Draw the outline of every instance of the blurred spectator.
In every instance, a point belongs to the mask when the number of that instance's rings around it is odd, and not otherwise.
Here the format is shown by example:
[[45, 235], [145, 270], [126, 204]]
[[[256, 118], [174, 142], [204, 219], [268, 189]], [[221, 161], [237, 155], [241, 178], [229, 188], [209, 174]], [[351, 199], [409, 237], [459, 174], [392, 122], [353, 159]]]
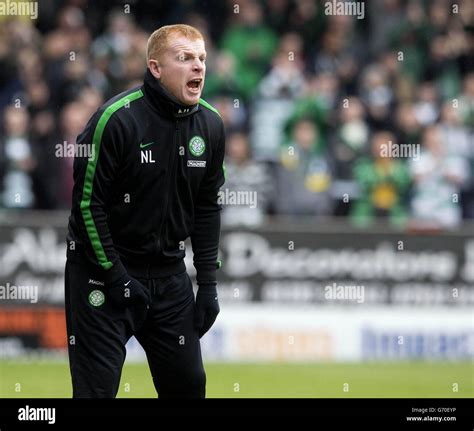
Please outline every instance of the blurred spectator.
[[361, 99], [364, 103], [367, 109], [368, 119], [370, 125], [375, 129], [388, 129], [391, 125], [392, 120], [390, 116], [392, 105], [394, 101], [394, 94], [389, 82], [389, 77], [385, 69], [380, 64], [373, 64], [366, 67], [363, 73], [360, 91]]
[[419, 145], [422, 128], [417, 118], [415, 107], [412, 103], [405, 103], [398, 106], [395, 113], [395, 118], [396, 122], [395, 126], [397, 131], [397, 138], [399, 145]]
[[[79, 102], [72, 102], [64, 107], [61, 113], [60, 120], [60, 138], [57, 144], [62, 145], [66, 144], [67, 146], [75, 145], [77, 137], [84, 129], [90, 116], [90, 112], [87, 106]], [[57, 177], [58, 183], [56, 189], [57, 207], [67, 209], [71, 204], [73, 181], [73, 168], [74, 158], [63, 154], [57, 158]]]
[[443, 104], [440, 124], [441, 140], [446, 153], [462, 157], [467, 159], [470, 155], [471, 151], [470, 147], [473, 145], [472, 137], [466, 127], [462, 124], [459, 107], [454, 107], [452, 101], [448, 101]]
[[127, 87], [131, 79], [136, 79], [141, 66], [142, 78], [145, 67], [147, 36], [140, 28], [135, 25], [132, 15], [124, 13], [122, 8], [110, 12], [107, 18], [107, 28], [104, 34], [99, 36], [92, 44], [92, 55], [96, 62], [97, 68], [97, 79], [101, 79], [100, 73], [106, 76], [109, 81], [109, 94], [105, 97], [112, 97], [118, 92], [124, 91]]
[[424, 65], [427, 63], [429, 36], [426, 30], [426, 9], [419, 0], [408, 0], [404, 13], [404, 20], [398, 25], [394, 25], [389, 44], [390, 48], [397, 52], [398, 59], [401, 61], [403, 74], [407, 76], [413, 82], [419, 81], [422, 77], [424, 73]]
[[85, 14], [83, 10], [73, 6], [66, 6], [58, 11], [57, 28], [46, 35], [44, 42], [44, 53], [49, 62], [61, 61], [61, 62], [68, 58], [72, 52], [88, 52], [91, 42], [91, 35], [86, 25]]
[[474, 71], [465, 77], [463, 85], [464, 90], [459, 99], [459, 109], [463, 124], [471, 129], [471, 133], [474, 128]]
[[291, 215], [315, 215], [319, 216], [331, 214], [332, 204], [329, 193], [331, 182], [331, 170], [328, 156], [324, 146], [320, 130], [315, 122], [311, 119], [301, 118], [292, 126], [289, 145], [282, 148], [280, 165], [277, 172], [277, 188], [278, 192], [276, 206], [279, 213]]
[[284, 138], [284, 128], [288, 118], [294, 110], [294, 104], [303, 94], [306, 84], [303, 72], [304, 68], [303, 55], [303, 45], [301, 37], [294, 33], [287, 33], [282, 37], [277, 51], [272, 60], [272, 68], [260, 82], [258, 89], [258, 98], [252, 102], [253, 109], [251, 123], [251, 139], [255, 157], [260, 160], [277, 161], [279, 157], [279, 151], [281, 143]]
[[130, 52], [131, 46], [132, 33], [134, 29], [132, 19], [129, 14], [124, 14], [122, 10], [117, 9], [110, 12], [107, 18], [107, 28], [105, 33], [97, 38], [92, 45], [92, 52], [94, 56], [106, 56], [109, 60], [109, 66], [107, 73], [113, 78], [118, 79], [123, 75], [125, 64], [123, 56]]
[[337, 202], [335, 210], [335, 215], [347, 215], [350, 209], [352, 200], [343, 198], [346, 194], [354, 199], [358, 197], [359, 193], [357, 182], [354, 179], [352, 174], [354, 163], [367, 154], [369, 141], [370, 130], [365, 119], [365, 110], [363, 105], [359, 99], [355, 97], [351, 97], [342, 102], [340, 106], [338, 120], [338, 125], [332, 138], [330, 148], [334, 162], [334, 173], [336, 178], [333, 184], [331, 192], [333, 197]]
[[82, 103], [83, 107], [86, 112], [84, 115], [88, 118], [90, 118], [100, 106], [104, 103], [104, 99], [101, 92], [96, 88], [92, 86], [85, 86], [82, 90], [77, 100]]
[[45, 109], [49, 109], [51, 106], [51, 98], [50, 91], [49, 87], [47, 83], [43, 78], [38, 80], [32, 81], [25, 83], [26, 101], [30, 114], [34, 114]]
[[329, 73], [321, 73], [308, 77], [304, 91], [304, 95], [302, 98], [317, 104], [326, 112], [325, 116], [332, 110], [338, 108], [337, 104], [339, 100], [339, 95], [341, 90], [339, 86], [339, 82], [335, 76]]
[[351, 97], [342, 103], [339, 112], [339, 124], [336, 130], [336, 139], [333, 145], [333, 152], [335, 157], [337, 178], [349, 180], [352, 176], [352, 169], [354, 162], [367, 153], [367, 149], [370, 131], [369, 127], [365, 121], [365, 110], [363, 105], [357, 97]]
[[263, 18], [263, 12], [262, 8], [258, 2], [254, 0], [248, 0], [239, 9], [239, 13], [234, 14], [236, 21], [224, 34], [221, 44], [221, 48], [226, 52], [234, 57], [236, 62], [236, 79], [241, 90], [241, 96], [248, 100], [254, 95], [254, 91], [265, 72], [276, 48], [277, 39], [273, 31], [265, 25]]
[[73, 101], [79, 97], [82, 91], [88, 84], [88, 60], [86, 56], [81, 54], [75, 56], [73, 61], [68, 61], [64, 62], [62, 80], [58, 85], [56, 97], [56, 103], [58, 103], [62, 106]]
[[412, 215], [416, 221], [438, 225], [442, 227], [455, 227], [461, 220], [460, 190], [468, 175], [469, 167], [465, 159], [454, 153], [450, 153], [443, 145], [441, 129], [437, 126], [431, 126], [423, 133], [421, 159], [412, 161], [411, 168], [415, 184], [412, 202]]
[[[467, 161], [470, 166], [470, 178], [466, 182], [461, 194], [461, 198], [463, 206], [463, 214], [464, 218], [474, 219], [474, 145], [470, 146], [471, 153]], [[474, 142], [474, 132], [471, 132], [471, 143]]]
[[223, 223], [230, 225], [259, 225], [264, 221], [264, 217], [267, 213], [272, 200], [273, 182], [268, 167], [264, 164], [252, 160], [247, 136], [241, 132], [236, 132], [227, 135], [227, 156], [225, 164], [226, 168], [226, 181], [224, 186], [221, 191], [225, 197], [234, 194], [238, 197], [239, 193], [250, 198], [255, 198], [255, 202], [250, 199], [246, 202], [241, 202], [235, 205], [224, 202], [223, 208], [222, 219]]
[[359, 225], [367, 225], [377, 217], [388, 217], [391, 224], [398, 225], [403, 225], [407, 218], [407, 210], [405, 202], [405, 195], [410, 184], [410, 177], [404, 161], [390, 156], [389, 148], [394, 148], [397, 144], [395, 136], [391, 133], [386, 131], [378, 131], [371, 138], [371, 158], [362, 158], [354, 165], [354, 178], [357, 182], [361, 191], [359, 198], [352, 208], [351, 215], [354, 222]]
[[4, 112], [3, 120], [4, 124], [4, 136], [0, 143], [0, 160], [1, 202], [2, 206], [8, 208], [32, 208], [35, 200], [32, 180], [30, 174], [35, 165], [29, 140], [28, 129], [29, 116], [26, 108], [17, 108], [13, 106], [9, 106]]
[[231, 129], [238, 129], [243, 128], [246, 124], [248, 114], [246, 109], [246, 105], [242, 103], [239, 99], [232, 98], [228, 96], [219, 96], [214, 99], [211, 99], [214, 105], [219, 112], [223, 120], [225, 126]]
[[259, 92], [263, 97], [270, 98], [294, 98], [302, 95], [303, 88], [305, 83], [303, 72], [304, 65], [302, 59], [302, 49], [303, 47], [301, 38], [296, 34], [285, 34], [281, 40], [279, 49], [273, 59], [272, 68], [266, 76], [261, 81], [259, 87]]
[[205, 97], [215, 97], [219, 95], [232, 95], [237, 96], [242, 93], [242, 90], [239, 86], [240, 84], [237, 78], [237, 73], [235, 63], [235, 58], [229, 53], [224, 52], [222, 53], [218, 53], [211, 67], [209, 64], [206, 73], [206, 77], [204, 93]]
[[289, 26], [288, 19], [289, 21], [289, 14], [291, 10], [291, 4], [290, 0], [267, 0], [263, 5], [265, 10], [264, 11], [265, 19], [269, 27], [276, 31], [280, 35], [287, 31]]
[[289, 14], [289, 29], [292, 31], [296, 31], [301, 34], [305, 45], [305, 53], [309, 53], [312, 48], [314, 48], [314, 42], [319, 40], [322, 32], [324, 31], [326, 25], [327, 17], [324, 12], [324, 5], [322, 1], [306, 0], [296, 0], [294, 3], [294, 7]]
[[434, 80], [443, 98], [454, 98], [458, 93], [460, 85], [460, 77], [458, 68], [454, 56], [457, 54], [451, 51], [452, 47], [449, 45], [450, 41], [447, 36], [443, 36], [439, 35], [434, 38], [430, 45], [428, 63], [428, 67], [426, 68], [425, 79]]
[[58, 168], [56, 164], [54, 144], [57, 142], [57, 136], [58, 132], [55, 117], [52, 111], [47, 108], [38, 112], [32, 117], [31, 130], [31, 140], [34, 157], [37, 162], [35, 168], [32, 173], [36, 201], [35, 208], [40, 209], [53, 209], [58, 208], [56, 192], [59, 180], [57, 176]]
[[439, 115], [439, 105], [438, 94], [435, 86], [430, 82], [422, 82], [418, 90], [418, 100], [414, 107], [414, 111], [416, 119], [419, 124], [423, 126], [427, 126], [433, 123], [438, 119]]
[[376, 55], [384, 50], [390, 43], [391, 34], [394, 34], [404, 21], [405, 11], [401, 0], [379, 0], [381, 1], [372, 2], [367, 12], [369, 17], [370, 29], [371, 34], [376, 34], [378, 37], [370, 38], [368, 41], [372, 53]]
[[354, 17], [343, 15], [329, 16], [327, 31], [326, 29], [321, 38], [320, 45], [316, 46], [309, 60], [309, 68], [311, 72], [317, 73], [327, 73], [335, 76], [339, 81], [341, 86], [346, 92], [351, 93], [355, 90], [355, 83], [359, 68], [359, 64], [363, 59], [365, 50], [355, 29], [355, 22]]

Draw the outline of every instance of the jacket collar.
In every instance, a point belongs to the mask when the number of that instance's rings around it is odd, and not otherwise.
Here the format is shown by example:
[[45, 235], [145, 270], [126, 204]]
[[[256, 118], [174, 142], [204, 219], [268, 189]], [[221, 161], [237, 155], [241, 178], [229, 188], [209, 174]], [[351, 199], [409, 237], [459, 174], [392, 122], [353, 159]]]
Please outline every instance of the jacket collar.
[[154, 107], [162, 114], [169, 117], [178, 118], [185, 117], [193, 114], [199, 109], [199, 104], [188, 106], [182, 104], [162, 86], [158, 80], [154, 78], [149, 69], [146, 70], [144, 81], [144, 92], [147, 98]]

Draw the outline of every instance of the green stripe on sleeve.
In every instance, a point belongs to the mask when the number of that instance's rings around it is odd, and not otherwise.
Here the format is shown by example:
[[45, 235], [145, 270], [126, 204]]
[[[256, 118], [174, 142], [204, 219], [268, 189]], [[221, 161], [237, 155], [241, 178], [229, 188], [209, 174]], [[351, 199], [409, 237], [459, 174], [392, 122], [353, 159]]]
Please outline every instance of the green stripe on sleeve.
[[90, 207], [91, 201], [94, 178], [103, 134], [108, 121], [115, 112], [129, 103], [142, 97], [143, 95], [142, 91], [138, 90], [123, 97], [112, 104], [103, 112], [96, 126], [93, 137], [93, 142], [95, 153], [94, 159], [88, 161], [85, 177], [83, 190], [83, 194], [80, 206], [88, 235], [97, 258], [100, 265], [106, 270], [110, 269], [114, 265], [107, 258], [94, 221]]

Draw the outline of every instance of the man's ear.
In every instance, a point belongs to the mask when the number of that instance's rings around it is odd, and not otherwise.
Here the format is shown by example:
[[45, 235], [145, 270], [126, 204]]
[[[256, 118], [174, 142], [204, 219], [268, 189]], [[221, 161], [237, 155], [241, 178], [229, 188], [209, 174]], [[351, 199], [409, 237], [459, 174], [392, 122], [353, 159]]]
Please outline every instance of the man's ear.
[[161, 68], [157, 60], [151, 59], [149, 60], [148, 61], [148, 67], [153, 76], [157, 79], [160, 79], [161, 77]]

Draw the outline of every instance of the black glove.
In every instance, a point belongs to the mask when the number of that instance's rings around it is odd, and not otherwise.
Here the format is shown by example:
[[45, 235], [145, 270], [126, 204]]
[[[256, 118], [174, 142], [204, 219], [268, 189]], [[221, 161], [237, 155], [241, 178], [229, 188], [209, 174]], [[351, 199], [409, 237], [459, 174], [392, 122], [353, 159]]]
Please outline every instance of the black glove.
[[137, 326], [141, 326], [145, 318], [151, 302], [151, 292], [141, 283], [127, 274], [126, 274], [113, 283], [107, 285], [106, 295], [115, 306], [122, 309], [132, 308], [136, 318]]
[[195, 322], [195, 326], [198, 330], [199, 336], [200, 338], [211, 328], [217, 317], [220, 311], [217, 292], [217, 288], [215, 282], [210, 284], [199, 284], [199, 285], [196, 297]]

